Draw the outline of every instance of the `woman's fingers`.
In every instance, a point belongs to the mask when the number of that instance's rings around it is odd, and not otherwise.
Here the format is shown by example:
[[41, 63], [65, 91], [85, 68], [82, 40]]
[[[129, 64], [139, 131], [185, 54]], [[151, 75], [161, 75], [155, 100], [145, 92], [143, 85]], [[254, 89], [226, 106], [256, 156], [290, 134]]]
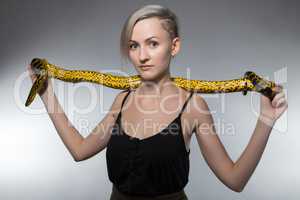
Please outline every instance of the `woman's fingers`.
[[281, 104], [285, 102], [285, 95], [283, 91], [281, 92], [276, 94], [273, 100], [272, 101], [272, 105], [273, 107], [277, 107]]
[[280, 92], [278, 93], [274, 96], [273, 101], [275, 100], [276, 101], [280, 98], [285, 97], [285, 96], [284, 92]]
[[277, 85], [273, 88], [271, 89], [277, 93], [281, 92], [283, 90], [283, 86], [280, 84]]
[[271, 103], [273, 107], [274, 106], [275, 107], [277, 103], [278, 99], [279, 99], [285, 96], [284, 92], [283, 91], [283, 86], [280, 84], [275, 84], [277, 85], [273, 88], [272, 89], [275, 93], [275, 95]]
[[284, 105], [286, 101], [285, 98], [281, 98], [277, 101], [276, 106], [276, 107], [280, 107]]

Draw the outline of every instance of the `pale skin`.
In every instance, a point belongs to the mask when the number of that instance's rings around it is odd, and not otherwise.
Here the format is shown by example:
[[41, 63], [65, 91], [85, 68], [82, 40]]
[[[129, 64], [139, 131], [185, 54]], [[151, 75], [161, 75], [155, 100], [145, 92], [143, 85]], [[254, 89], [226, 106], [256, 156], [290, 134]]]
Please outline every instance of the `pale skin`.
[[[189, 92], [175, 86], [170, 79], [170, 62], [173, 56], [179, 53], [181, 41], [179, 37], [171, 38], [169, 33], [161, 26], [161, 21], [157, 18], [148, 18], [138, 22], [134, 27], [129, 47], [129, 57], [137, 72], [142, 77], [142, 85], [131, 93], [128, 97], [122, 110], [122, 120], [123, 128], [129, 135], [143, 139], [150, 137], [161, 130], [169, 124], [178, 114], [189, 94]], [[202, 154], [205, 160], [218, 179], [228, 187], [234, 191], [241, 192], [253, 173], [260, 160], [270, 135], [272, 128], [277, 120], [284, 112], [287, 108], [287, 102], [282, 87], [276, 87], [277, 94], [272, 102], [262, 94], [260, 100], [260, 114], [257, 121], [255, 129], [248, 144], [237, 161], [234, 162], [229, 156], [215, 131], [213, 118], [211, 114], [208, 106], [204, 98], [199, 95], [194, 94], [188, 103], [181, 117], [184, 138], [187, 150], [188, 149], [192, 135], [195, 134]], [[105, 116], [87, 137], [84, 138], [71, 124], [55, 96], [51, 82], [49, 81], [47, 87], [40, 96], [59, 135], [63, 142], [75, 161], [83, 161], [102, 151], [106, 146], [110, 138], [111, 129], [115, 122], [117, 114], [120, 110], [121, 102], [127, 93], [121, 91], [115, 98], [108, 112]], [[145, 120], [150, 121], [150, 124], [164, 124], [165, 126], [153, 126], [147, 129]], [[153, 65], [153, 68], [144, 71], [139, 65]], [[32, 82], [36, 78], [33, 74], [29, 64], [27, 69], [31, 75]], [[128, 129], [124, 124], [129, 124]]]

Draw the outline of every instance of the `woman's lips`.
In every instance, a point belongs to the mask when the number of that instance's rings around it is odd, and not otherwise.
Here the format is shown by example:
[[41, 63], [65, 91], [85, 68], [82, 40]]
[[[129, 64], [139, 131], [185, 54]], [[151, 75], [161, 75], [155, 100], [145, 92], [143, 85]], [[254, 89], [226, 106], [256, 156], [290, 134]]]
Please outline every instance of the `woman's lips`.
[[145, 71], [149, 70], [154, 67], [152, 66], [154, 65], [144, 65], [139, 67], [141, 68], [141, 69]]

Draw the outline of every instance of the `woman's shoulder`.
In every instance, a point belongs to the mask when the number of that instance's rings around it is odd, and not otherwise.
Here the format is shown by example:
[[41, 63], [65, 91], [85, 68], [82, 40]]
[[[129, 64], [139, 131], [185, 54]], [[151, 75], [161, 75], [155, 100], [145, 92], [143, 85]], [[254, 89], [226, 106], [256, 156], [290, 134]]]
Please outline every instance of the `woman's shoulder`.
[[206, 101], [204, 97], [200, 94], [195, 91], [188, 91], [182, 88], [181, 89], [184, 95], [180, 95], [183, 101], [186, 101], [186, 107], [185, 109], [190, 112], [191, 115], [188, 115], [193, 118], [197, 115], [199, 116], [200, 113], [208, 109], [208, 106]]
[[207, 116], [211, 115], [209, 108], [209, 107], [205, 98], [200, 95], [195, 93], [192, 97], [191, 100], [191, 105], [190, 103], [191, 109], [191, 117], [194, 119], [199, 119], [205, 116], [207, 117]]
[[204, 104], [208, 104], [207, 103], [204, 97], [200, 96], [202, 95], [195, 92], [192, 93], [194, 93], [191, 99], [193, 104], [195, 105], [193, 106], [203, 106]]
[[114, 113], [118, 113], [121, 107], [123, 100], [128, 92], [128, 90], [123, 90], [119, 92], [118, 92], [113, 101], [111, 105], [111, 106], [110, 110]]
[[115, 97], [115, 102], [119, 104], [122, 102], [125, 97], [130, 91], [131, 90], [123, 90], [118, 93], [117, 94]]
[[207, 104], [205, 98], [200, 95], [202, 94], [200, 94], [195, 91], [188, 91], [184, 89], [181, 88], [181, 90], [183, 90], [185, 94], [183, 96], [184, 99], [189, 99], [187, 98], [192, 97], [188, 100], [192, 102], [189, 103], [192, 108], [198, 107], [202, 107], [206, 105]]

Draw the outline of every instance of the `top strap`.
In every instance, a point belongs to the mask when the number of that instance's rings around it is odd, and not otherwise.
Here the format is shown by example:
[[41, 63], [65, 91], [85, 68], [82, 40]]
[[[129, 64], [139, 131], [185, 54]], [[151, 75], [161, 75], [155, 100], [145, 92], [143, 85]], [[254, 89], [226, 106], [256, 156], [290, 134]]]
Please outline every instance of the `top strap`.
[[187, 99], [184, 104], [180, 112], [180, 116], [181, 114], [184, 110], [189, 100], [192, 96], [194, 93], [194, 91], [192, 91]]
[[131, 91], [130, 90], [129, 88], [128, 91], [125, 97], [123, 98], [121, 106], [121, 111], [122, 109], [122, 108], [124, 104], [124, 103], [128, 96]]

